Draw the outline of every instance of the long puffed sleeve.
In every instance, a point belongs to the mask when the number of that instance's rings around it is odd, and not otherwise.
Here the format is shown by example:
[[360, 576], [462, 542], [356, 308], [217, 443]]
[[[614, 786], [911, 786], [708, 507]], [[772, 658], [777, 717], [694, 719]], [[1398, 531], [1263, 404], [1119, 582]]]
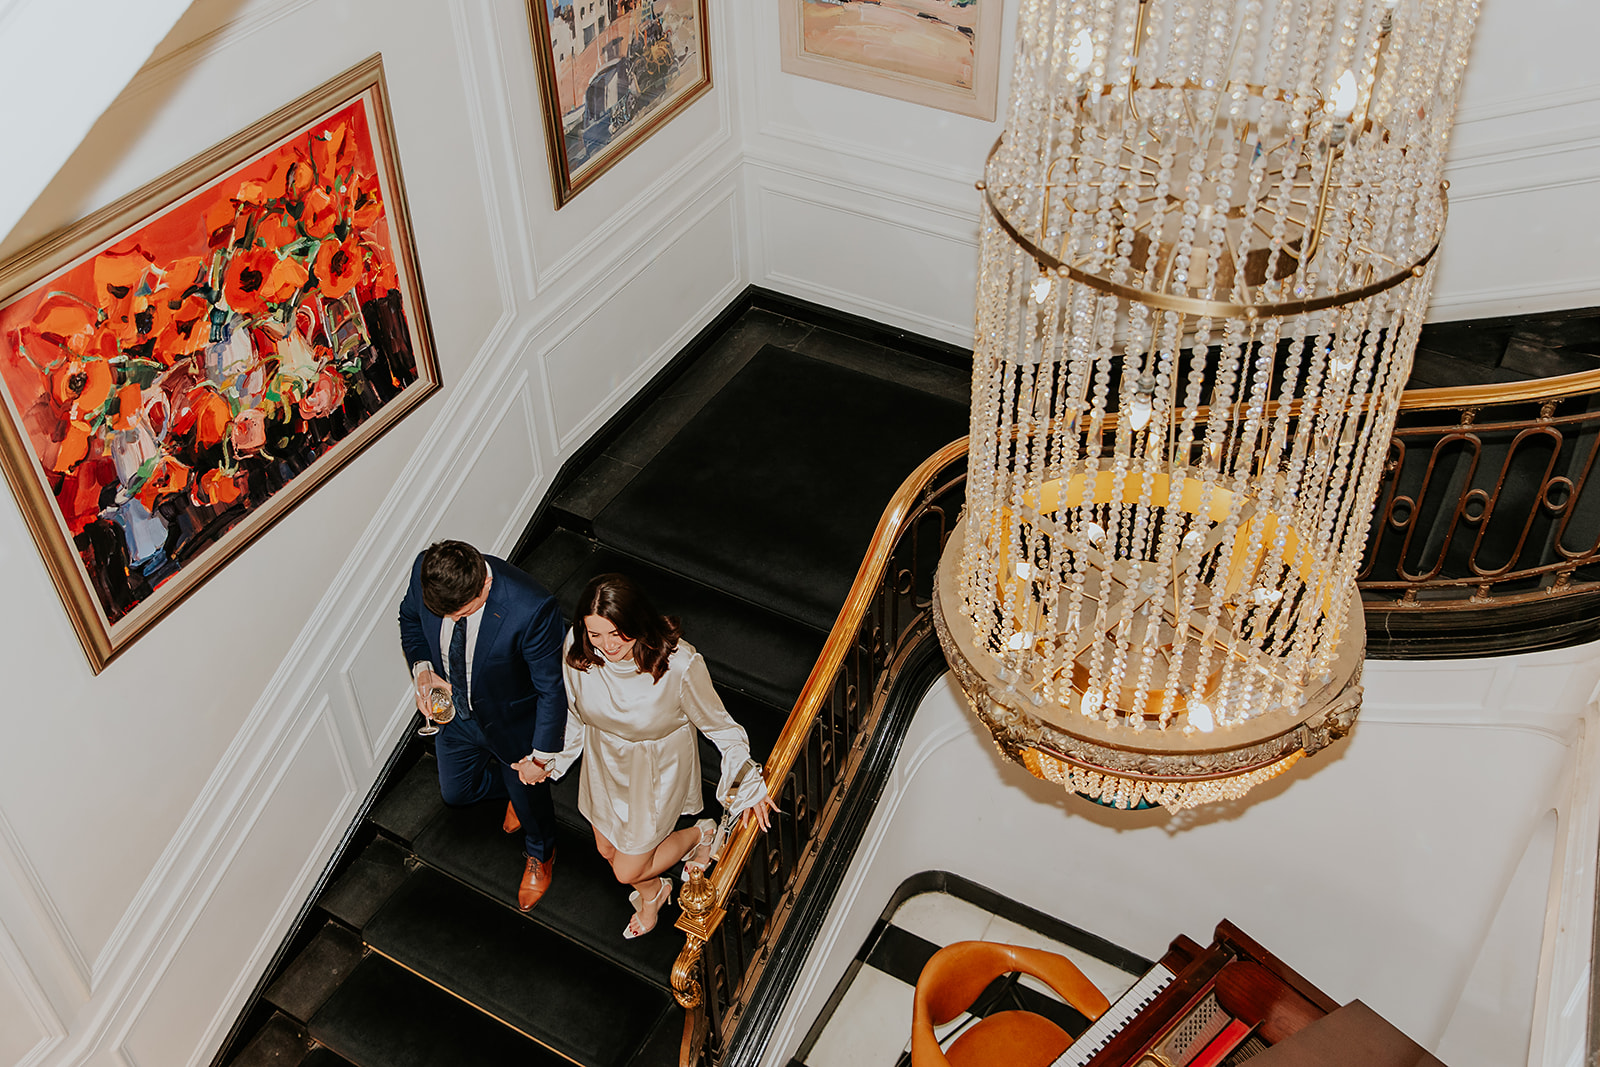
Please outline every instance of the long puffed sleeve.
[[718, 799], [730, 813], [739, 813], [756, 804], [767, 795], [764, 777], [758, 773], [744, 773], [751, 760], [751, 749], [748, 734], [729, 714], [715, 691], [702, 656], [697, 652], [692, 657], [681, 682], [680, 701], [686, 716], [718, 749], [721, 757], [721, 770], [716, 792]]

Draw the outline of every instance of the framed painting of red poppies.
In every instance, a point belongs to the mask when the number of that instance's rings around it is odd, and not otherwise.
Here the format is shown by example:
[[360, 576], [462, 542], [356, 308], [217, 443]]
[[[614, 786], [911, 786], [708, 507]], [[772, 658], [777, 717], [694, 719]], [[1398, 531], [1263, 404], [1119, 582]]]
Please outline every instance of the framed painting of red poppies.
[[437, 365], [403, 194], [380, 57], [375, 56], [122, 200], [0, 264], [0, 462], [96, 673], [232, 558], [438, 387]]
[[558, 209], [711, 87], [706, 0], [528, 0], [556, 205]]

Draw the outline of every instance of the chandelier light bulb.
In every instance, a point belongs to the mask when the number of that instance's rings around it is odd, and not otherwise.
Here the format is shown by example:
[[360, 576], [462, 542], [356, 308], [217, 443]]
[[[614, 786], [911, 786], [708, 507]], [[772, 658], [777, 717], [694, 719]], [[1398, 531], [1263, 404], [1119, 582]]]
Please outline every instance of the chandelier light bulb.
[[1033, 303], [1037, 305], [1042, 305], [1048, 300], [1052, 292], [1053, 284], [1049, 277], [1040, 277], [1032, 284], [1031, 291]]
[[1358, 100], [1358, 93], [1356, 77], [1353, 71], [1346, 67], [1335, 83], [1330, 105], [1330, 110], [1334, 117], [1341, 121], [1348, 121], [1353, 114]]
[[1093, 63], [1094, 57], [1094, 50], [1092, 36], [1088, 28], [1082, 28], [1074, 37], [1068, 51], [1068, 60], [1074, 74], [1080, 76], [1089, 71]]

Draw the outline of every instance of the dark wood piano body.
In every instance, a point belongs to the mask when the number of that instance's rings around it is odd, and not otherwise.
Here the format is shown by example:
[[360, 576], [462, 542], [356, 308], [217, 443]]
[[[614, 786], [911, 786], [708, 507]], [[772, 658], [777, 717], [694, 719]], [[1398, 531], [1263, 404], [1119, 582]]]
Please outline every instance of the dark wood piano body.
[[[1346, 1009], [1228, 921], [1218, 924], [1212, 944], [1204, 948], [1186, 936], [1177, 937], [1159, 963], [1176, 976], [1143, 1008], [1129, 1018], [1100, 1050], [1081, 1062], [1083, 1067], [1184, 1066], [1148, 1054], [1180, 1020], [1212, 993], [1225, 1014], [1252, 1027], [1251, 1036], [1260, 1040], [1249, 1067], [1269, 1067], [1273, 1064], [1439, 1064], [1430, 1055], [1357, 1001]], [[1328, 1041], [1318, 1035], [1338, 1032], [1341, 1047], [1362, 1049], [1360, 1059], [1328, 1051]], [[1339, 1012], [1341, 1017], [1309, 1031], [1320, 1020]], [[1234, 1062], [1244, 1056], [1231, 1056], [1222, 1063]], [[1304, 1030], [1307, 1035], [1289, 1041]]]

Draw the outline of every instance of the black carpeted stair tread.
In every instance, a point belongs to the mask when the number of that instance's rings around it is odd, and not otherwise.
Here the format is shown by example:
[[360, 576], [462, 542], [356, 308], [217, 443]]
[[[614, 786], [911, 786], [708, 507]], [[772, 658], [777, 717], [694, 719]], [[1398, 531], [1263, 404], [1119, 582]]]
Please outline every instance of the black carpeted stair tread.
[[359, 963], [364, 951], [360, 936], [337, 923], [328, 922], [263, 994], [263, 998], [296, 1020], [308, 1021]]
[[968, 409], [960, 403], [822, 360], [770, 346], [761, 350], [617, 495], [593, 522], [596, 535], [604, 544], [825, 630], [832, 625], [882, 511], [904, 478], [934, 451], [968, 431]]
[[370, 817], [372, 822], [401, 841], [410, 842], [435, 816], [443, 803], [439, 790], [436, 764], [430, 752], [412, 766], [375, 807]]
[[[626, 941], [621, 935], [633, 911], [627, 900], [628, 889], [618, 883], [596, 849], [592, 831], [559, 824], [552, 886], [528, 916], [531, 920], [556, 931], [664, 989], [670, 988], [670, 969], [683, 942], [683, 935], [670, 928], [677, 915], [676, 893], [671, 906], [663, 911], [661, 928], [644, 937]], [[418, 858], [514, 909], [516, 892], [525, 865], [521, 835], [505, 835], [501, 829], [504, 804], [485, 804], [445, 809], [414, 842]]]
[[239, 1054], [229, 1061], [229, 1067], [301, 1067], [312, 1048], [302, 1025], [280, 1013], [275, 1012]]
[[679, 617], [686, 639], [705, 657], [714, 681], [721, 687], [739, 690], [772, 707], [791, 708], [821, 651], [826, 632], [736, 598], [564, 530], [559, 530], [527, 556], [526, 566], [537, 578], [541, 570], [555, 570], [546, 563], [551, 556], [566, 559], [580, 547], [588, 549], [582, 561], [567, 569], [567, 578], [553, 590], [570, 621], [584, 586], [594, 575], [615, 571], [626, 573], [640, 584], [660, 612]]
[[567, 1067], [568, 1061], [422, 978], [375, 954], [365, 959], [311, 1021], [310, 1035], [358, 1067], [507, 1067]]
[[408, 853], [394, 842], [380, 835], [368, 844], [336, 882], [325, 891], [317, 903], [327, 912], [355, 929], [361, 929], [406, 878]]
[[492, 1016], [587, 1067], [621, 1067], [641, 1047], [671, 1002], [670, 994], [435, 870], [424, 868], [414, 872], [363, 932], [367, 943], [402, 966], [446, 988]]
[[325, 1047], [318, 1047], [308, 1054], [306, 1058], [301, 1062], [300, 1067], [356, 1067], [347, 1060]]
[[684, 1026], [684, 1012], [674, 1004], [656, 1024], [645, 1044], [630, 1063], [630, 1067], [676, 1067], [680, 1062], [680, 1055]]

